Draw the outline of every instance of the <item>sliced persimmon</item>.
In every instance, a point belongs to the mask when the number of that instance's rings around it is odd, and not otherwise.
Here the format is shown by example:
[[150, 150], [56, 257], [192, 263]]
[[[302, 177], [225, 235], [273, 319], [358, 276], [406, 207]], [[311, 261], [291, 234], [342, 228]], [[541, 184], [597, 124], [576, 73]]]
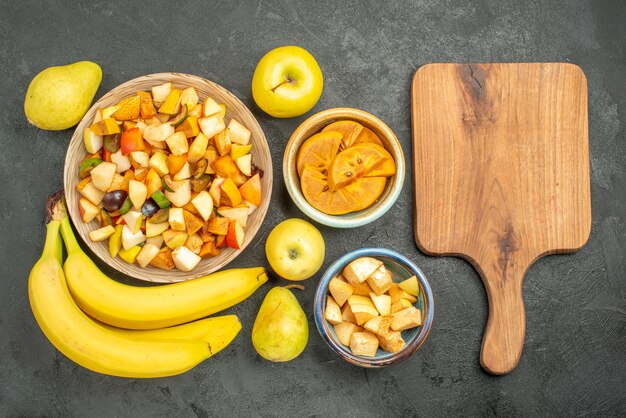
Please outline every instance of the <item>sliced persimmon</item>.
[[362, 210], [372, 205], [382, 194], [386, 185], [386, 177], [364, 177], [359, 179], [353, 183], [348, 185], [343, 189], [352, 196], [355, 200], [359, 202], [359, 205], [354, 209], [355, 211]]
[[308, 165], [320, 171], [326, 170], [337, 153], [341, 142], [342, 134], [338, 132], [320, 132], [307, 139], [299, 148], [296, 163], [298, 173], [301, 178], [305, 166]]
[[390, 154], [390, 158], [386, 160], [379, 166], [366, 173], [364, 177], [390, 177], [396, 174], [396, 165], [394, 159]]
[[371, 143], [362, 143], [350, 147], [340, 152], [333, 161], [328, 170], [328, 184], [331, 190], [336, 190], [346, 186], [354, 182], [382, 164], [389, 159], [393, 160], [390, 154], [381, 146]]
[[351, 146], [356, 142], [357, 138], [361, 133], [364, 127], [360, 123], [350, 120], [341, 120], [332, 123], [326, 126], [321, 132], [326, 132], [331, 131], [338, 132], [342, 134], [341, 145], [342, 143], [342, 150]]
[[307, 165], [303, 170], [301, 178], [301, 189], [306, 200], [315, 208], [325, 213], [332, 215], [339, 215], [348, 213], [354, 211], [362, 204], [353, 197], [350, 193], [343, 189], [332, 191], [328, 187], [327, 176], [312, 167]]
[[367, 143], [373, 143], [382, 146], [384, 146], [382, 141], [379, 136], [370, 129], [364, 126], [359, 134], [356, 138], [354, 144]]

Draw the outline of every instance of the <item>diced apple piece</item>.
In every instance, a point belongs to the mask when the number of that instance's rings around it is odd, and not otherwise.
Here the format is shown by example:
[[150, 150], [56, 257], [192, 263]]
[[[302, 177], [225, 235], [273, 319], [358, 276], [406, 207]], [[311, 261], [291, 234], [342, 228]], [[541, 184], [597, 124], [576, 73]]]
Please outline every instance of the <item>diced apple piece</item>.
[[353, 295], [348, 298], [348, 303], [353, 314], [356, 320], [357, 325], [362, 325], [370, 319], [379, 315], [371, 299], [368, 297], [357, 295]]
[[402, 337], [400, 331], [390, 331], [384, 335], [378, 335], [379, 344], [382, 349], [388, 352], [393, 353], [400, 351], [405, 345], [405, 342]]
[[138, 210], [141, 210], [142, 206], [146, 200], [147, 194], [147, 188], [145, 184], [139, 181], [133, 180], [129, 180], [129, 187], [128, 196], [133, 204], [133, 207]]
[[191, 202], [198, 212], [204, 221], [207, 221], [210, 217], [213, 211], [214, 204], [211, 195], [206, 191], [201, 191], [198, 195], [191, 200]]
[[377, 337], [373, 334], [369, 332], [357, 332], [352, 334], [350, 342], [350, 348], [353, 354], [356, 355], [371, 357], [375, 356], [379, 346], [379, 342]]
[[246, 181], [239, 189], [242, 198], [248, 201], [257, 206], [257, 207], [261, 205], [261, 185], [260, 176], [257, 172], [256, 174]]
[[190, 212], [183, 209], [183, 216], [186, 230], [189, 235], [194, 234], [202, 228], [203, 224], [202, 220]]
[[367, 321], [363, 326], [366, 330], [371, 332], [377, 335], [386, 335], [389, 331], [392, 321], [392, 316], [377, 316]]
[[207, 97], [203, 104], [202, 109], [202, 116], [206, 117], [211, 116], [215, 114], [220, 113], [222, 109], [221, 109], [220, 105], [211, 98]]
[[[151, 244], [157, 247], [157, 248], [161, 248], [163, 244], [164, 240], [163, 237], [160, 232], [159, 234], [154, 236], [148, 237], [147, 235], [146, 244]], [[146, 226], [150, 224], [148, 223], [147, 222]], [[161, 224], [157, 224], [155, 225], [159, 225]]]
[[146, 234], [147, 238], [152, 238], [160, 236], [161, 234], [169, 228], [169, 223], [170, 222], [166, 221], [165, 222], [157, 223], [146, 222]]
[[398, 285], [394, 284], [389, 288], [388, 293], [391, 297], [393, 304], [401, 299], [406, 299], [410, 301], [411, 303], [415, 303], [418, 299], [414, 296], [401, 289]]
[[190, 180], [184, 180], [175, 183], [181, 183], [178, 187], [174, 192], [170, 192], [166, 191], [164, 193], [170, 202], [175, 206], [182, 207], [191, 201], [191, 185]]
[[200, 132], [193, 141], [189, 147], [188, 156], [188, 161], [191, 163], [195, 163], [205, 156], [209, 140], [207, 136]]
[[327, 299], [325, 311], [325, 319], [329, 322], [334, 325], [340, 324], [342, 321], [342, 317], [341, 310], [339, 306], [332, 297], [328, 296], [327, 295]]
[[149, 165], [156, 173], [160, 178], [168, 174], [169, 174], [169, 170], [167, 166], [167, 155], [159, 151], [152, 155], [149, 161]]
[[122, 247], [122, 239], [123, 225], [115, 225], [115, 231], [109, 240], [109, 253], [113, 259], [116, 257]]
[[357, 332], [362, 332], [363, 330], [362, 328], [350, 322], [341, 322], [341, 323], [334, 325], [334, 330], [337, 337], [342, 344], [349, 346], [352, 335]]
[[142, 167], [147, 168], [149, 165], [149, 161], [150, 157], [147, 152], [141, 151], [133, 151], [130, 153], [131, 163], [136, 167]]
[[213, 142], [220, 156], [223, 156], [230, 153], [232, 149], [232, 143], [230, 137], [230, 133], [229, 129], [225, 129], [214, 136]]
[[132, 165], [128, 156], [122, 154], [121, 149], [116, 152], [111, 154], [111, 159], [112, 163], [116, 164], [116, 172], [121, 173], [132, 167]]
[[229, 219], [215, 216], [215, 217], [210, 218], [206, 224], [206, 230], [211, 233], [224, 236], [228, 234], [229, 223], [231, 222]]
[[411, 302], [406, 299], [401, 299], [397, 301], [392, 303], [391, 308], [391, 312], [392, 314], [400, 311], [409, 307], [413, 306]]
[[150, 263], [151, 266], [165, 270], [171, 270], [175, 267], [174, 262], [172, 256], [172, 250], [166, 247], [160, 251]]
[[168, 229], [162, 233], [166, 246], [172, 249], [174, 249], [184, 245], [188, 237], [188, 233], [181, 231], [173, 231], [172, 229]]
[[199, 118], [198, 123], [203, 134], [210, 138], [211, 138], [226, 128], [223, 117], [219, 114], [215, 114], [207, 117]]
[[339, 277], [333, 277], [329, 283], [329, 291], [336, 302], [339, 306], [343, 306], [344, 304], [353, 293], [353, 286], [343, 280]]
[[103, 138], [101, 135], [97, 135], [93, 130], [88, 127], [84, 129], [83, 140], [86, 149], [88, 153], [93, 154], [97, 153], [101, 149], [103, 145]]
[[166, 138], [166, 142], [170, 150], [173, 155], [180, 155], [187, 154], [189, 150], [188, 142], [186, 137], [184, 133], [180, 132], [176, 132]]
[[399, 283], [398, 284], [399, 287], [406, 292], [416, 297], [419, 296], [419, 284], [417, 279], [415, 275], [413, 275], [413, 276]]
[[104, 192], [94, 186], [93, 182], [90, 179], [79, 191], [80, 194], [87, 199], [94, 205], [99, 205], [101, 202], [105, 194]]
[[161, 189], [162, 185], [162, 181], [157, 172], [157, 171], [150, 167], [146, 176], [145, 181], [144, 179], [147, 189], [147, 195], [150, 196], [155, 192]]
[[247, 176], [251, 176], [252, 172], [252, 156], [251, 154], [247, 154], [245, 155], [240, 157], [235, 160], [234, 159], [235, 163], [241, 172]]
[[182, 91], [176, 88], [172, 88], [170, 92], [158, 110], [159, 114], [174, 115], [178, 114], [180, 111], [180, 98]]
[[368, 284], [366, 280], [365, 282], [359, 283], [353, 286], [353, 293], [354, 295], [367, 296], [373, 291]]
[[174, 174], [173, 180], [178, 181], [185, 180], [191, 178], [191, 171], [190, 166], [188, 162], [185, 162], [185, 163], [181, 169], [175, 174]]
[[130, 264], [134, 264], [137, 256], [141, 250], [141, 246], [137, 245], [133, 247], [128, 249], [122, 248], [119, 250], [118, 254], [121, 259]]
[[179, 207], [173, 207], [169, 209], [169, 214], [168, 221], [170, 226], [173, 231], [186, 231], [186, 228], [183, 213], [183, 209]]
[[348, 303], [345, 303], [342, 309], [342, 317], [343, 321], [348, 322], [355, 324], [357, 323], [356, 317], [354, 315]]
[[214, 205], [215, 204], [219, 204], [219, 203], [221, 199], [221, 187], [225, 180], [225, 178], [216, 177], [212, 182], [210, 187], [209, 189], [209, 193], [213, 200]]
[[180, 246], [173, 250], [172, 255], [176, 268], [182, 271], [187, 272], [193, 270], [198, 264], [202, 260], [199, 256], [184, 246]]
[[152, 87], [152, 97], [153, 101], [159, 104], [163, 103], [166, 99], [170, 93], [173, 87], [171, 82], [168, 82], [161, 85], [156, 86]]
[[242, 199], [241, 193], [237, 187], [234, 183], [232, 179], [228, 178], [221, 184], [221, 197], [220, 204], [227, 206], [236, 207], [241, 203]]
[[235, 119], [231, 119], [229, 123], [228, 128], [231, 133], [231, 142], [243, 145], [247, 145], [250, 141], [251, 133], [246, 127]]
[[175, 128], [168, 123], [159, 124], [149, 125], [145, 127], [142, 133], [144, 139], [148, 141], [152, 145], [163, 142], [171, 135], [175, 133]]
[[111, 184], [116, 172], [116, 164], [104, 161], [103, 161], [91, 170], [90, 175], [94, 186], [101, 191], [106, 192]]
[[143, 219], [143, 215], [140, 211], [131, 210], [124, 215], [122, 215], [122, 219], [123, 219], [126, 225], [131, 231], [131, 232], [135, 233], [140, 230]]
[[391, 314], [391, 307], [392, 305], [391, 298], [388, 294], [376, 295], [374, 292], [370, 293], [370, 297], [379, 313], [384, 316]]
[[254, 204], [244, 199], [243, 201], [242, 199], [242, 205], [244, 205], [248, 207], [248, 215], [250, 215], [259, 207]]
[[93, 122], [94, 123], [101, 121], [103, 118], [102, 113], [102, 109], [100, 108], [96, 109], [96, 110]]
[[202, 103], [201, 105], [200, 103], [195, 106], [189, 109], [188, 110], [188, 116], [192, 116], [196, 118], [199, 118], [203, 116], [202, 113]]
[[140, 266], [145, 268], [156, 256], [160, 252], [160, 248], [152, 244], [146, 243], [136, 257], [136, 261]]
[[107, 226], [94, 230], [90, 231], [88, 235], [92, 242], [98, 242], [103, 241], [112, 236], [115, 231], [115, 228], [111, 225], [107, 225]]
[[192, 108], [196, 106], [199, 100], [198, 95], [194, 87], [188, 87], [181, 92], [180, 99], [180, 104], [183, 106], [187, 106], [188, 108]]
[[142, 243], [147, 239], [141, 230], [134, 232], [130, 229], [128, 225], [124, 225], [122, 232], [122, 245], [125, 250], [129, 250], [129, 249]]
[[199, 255], [200, 253], [201, 247], [202, 247], [204, 243], [200, 237], [197, 233], [194, 233], [189, 235], [187, 240], [185, 241], [184, 246], [190, 250], [195, 254]]
[[392, 275], [386, 268], [384, 264], [377, 268], [367, 279], [367, 282], [375, 293], [378, 295], [385, 293], [390, 288], [393, 283]]
[[392, 317], [391, 329], [395, 331], [401, 331], [419, 326], [422, 324], [422, 319], [421, 310], [413, 306], [407, 308], [393, 314]]
[[233, 160], [237, 160], [236, 159], [245, 155], [249, 153], [252, 148], [252, 144], [245, 145], [237, 144], [232, 144], [231, 151], [230, 155]]
[[226, 245], [232, 248], [239, 249], [242, 247], [245, 233], [243, 227], [236, 221], [231, 220], [229, 224], [228, 232], [226, 236]]
[[79, 200], [79, 211], [81, 219], [84, 223], [89, 223], [97, 216], [99, 212], [99, 208], [87, 199], [82, 196]]
[[360, 257], [349, 263], [343, 270], [343, 274], [347, 281], [354, 286], [364, 281], [383, 264], [382, 261], [369, 257]]
[[[163, 124], [170, 124], [168, 123], [172, 115], [168, 114], [160, 113], [158, 113], [155, 117], [156, 120]], [[173, 114], [179, 113], [178, 111]]]
[[247, 226], [247, 222], [249, 210], [247, 206], [239, 206], [234, 208], [227, 206], [222, 206], [217, 209], [217, 211], [220, 215], [226, 218], [237, 221], [241, 226], [245, 228]]

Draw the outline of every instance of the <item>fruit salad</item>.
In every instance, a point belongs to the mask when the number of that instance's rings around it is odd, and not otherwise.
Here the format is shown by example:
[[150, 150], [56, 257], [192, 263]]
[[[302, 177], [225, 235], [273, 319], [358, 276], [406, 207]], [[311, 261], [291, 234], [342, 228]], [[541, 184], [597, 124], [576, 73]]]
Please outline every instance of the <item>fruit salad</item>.
[[302, 192], [306, 200], [315, 208], [329, 215], [340, 215], [365, 209], [375, 203], [386, 187], [387, 178], [394, 176], [396, 172], [396, 165], [393, 156], [385, 149], [382, 141], [373, 131], [357, 122], [349, 120], [341, 120], [328, 125], [320, 132], [307, 139], [298, 150], [297, 167]]
[[252, 156], [251, 131], [235, 119], [226, 117], [226, 106], [208, 97], [202, 102], [193, 86], [181, 90], [168, 82], [126, 98], [113, 106], [97, 110], [93, 123], [84, 130], [84, 145], [88, 153], [77, 168], [81, 179], [77, 186], [80, 195], [79, 212], [83, 222], [88, 223], [97, 220], [99, 227], [88, 234], [92, 241], [108, 241], [110, 255], [144, 267], [149, 265], [166, 270], [192, 271], [202, 259], [218, 256], [225, 247], [240, 249], [243, 243], [248, 217], [261, 203], [261, 179], [264, 172], [255, 166]]

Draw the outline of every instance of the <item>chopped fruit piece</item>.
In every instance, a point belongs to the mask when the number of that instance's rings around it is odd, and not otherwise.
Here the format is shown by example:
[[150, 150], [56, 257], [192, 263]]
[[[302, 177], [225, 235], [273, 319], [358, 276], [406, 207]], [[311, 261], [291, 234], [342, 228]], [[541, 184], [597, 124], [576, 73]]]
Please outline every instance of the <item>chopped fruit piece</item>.
[[130, 199], [127, 198], [122, 205], [122, 206], [119, 210], [119, 214], [121, 215], [125, 215], [132, 207], [132, 203]]
[[232, 149], [232, 145], [230, 133], [230, 129], [226, 129], [214, 135], [214, 144], [220, 156], [222, 156], [230, 153]]
[[202, 107], [202, 116], [206, 117], [211, 116], [215, 114], [220, 113], [222, 109], [219, 104], [209, 97], [207, 97]]
[[139, 231], [141, 227], [143, 219], [143, 213], [136, 211], [130, 211], [123, 215], [122, 218], [126, 226], [127, 226], [133, 234]]
[[205, 242], [201, 248], [200, 253], [198, 254], [201, 258], [205, 258], [214, 257], [220, 255], [221, 251], [216, 246], [215, 240], [210, 240], [212, 241]]
[[371, 299], [368, 297], [356, 295], [353, 295], [348, 298], [348, 303], [353, 314], [356, 320], [356, 325], [362, 325], [370, 319], [379, 315]]
[[183, 209], [183, 216], [186, 230], [189, 235], [194, 234], [202, 228], [203, 224], [202, 220], [190, 212]]
[[111, 116], [114, 119], [120, 121], [128, 121], [133, 120], [138, 118], [140, 114], [140, 108], [141, 100], [140, 96], [136, 95], [135, 96], [131, 96], [124, 99], [118, 103], [119, 109], [114, 112]]
[[122, 232], [122, 243], [123, 249], [128, 250], [135, 246], [136, 246], [144, 242], [146, 238], [142, 231], [133, 232], [128, 226], [124, 224]]
[[336, 302], [339, 306], [343, 306], [347, 300], [353, 293], [353, 286], [338, 277], [333, 277], [329, 283], [329, 290], [332, 296]]
[[146, 91], [138, 91], [137, 93], [140, 98], [140, 115], [142, 119], [149, 119], [153, 117], [157, 114], [156, 110], [154, 106], [151, 93]]
[[146, 126], [143, 131], [143, 138], [154, 146], [155, 146], [159, 143], [163, 142], [171, 135], [175, 133], [175, 128], [167, 122], [163, 124], [153, 125]]
[[165, 195], [159, 190], [158, 190], [152, 194], [151, 197], [157, 204], [161, 209], [169, 208], [171, 205], [171, 203]]
[[141, 250], [141, 246], [137, 245], [129, 249], [121, 248], [118, 253], [119, 257], [129, 264], [134, 264], [137, 256]]
[[173, 87], [171, 82], [166, 82], [164, 84], [152, 87], [151, 92], [152, 90], [152, 97], [155, 102], [160, 104], [164, 102], [172, 90]]
[[392, 315], [393, 319], [391, 325], [391, 329], [395, 331], [401, 331], [419, 326], [422, 324], [421, 310], [413, 306], [412, 306], [397, 312]]
[[149, 161], [150, 157], [148, 153], [143, 151], [134, 151], [130, 153], [131, 163], [135, 169], [140, 168], [138, 167], [147, 168], [149, 165]]
[[341, 142], [342, 150], [349, 147], [356, 143], [356, 139], [362, 131], [364, 127], [360, 123], [350, 120], [340, 120], [327, 125], [321, 132], [328, 132], [330, 131], [339, 133], [343, 136], [341, 138]]
[[172, 154], [177, 155], [188, 154], [189, 148], [188, 141], [184, 133], [180, 132], [175, 132], [175, 133], [166, 138], [166, 142]]
[[323, 132], [312, 136], [305, 141], [299, 148], [296, 162], [298, 174], [302, 178], [305, 166], [309, 165], [317, 171], [327, 170], [337, 153], [340, 147], [342, 135], [337, 132]]
[[201, 191], [196, 197], [191, 200], [191, 202], [198, 212], [204, 221], [207, 221], [210, 217], [213, 211], [214, 206], [212, 197], [210, 195], [207, 191]]
[[412, 306], [412, 303], [406, 299], [401, 299], [391, 304], [391, 314], [395, 313]]
[[127, 155], [129, 153], [133, 151], [139, 151], [144, 149], [144, 141], [141, 132], [137, 127], [124, 131], [121, 136], [120, 143], [120, 148], [123, 155]]
[[141, 249], [136, 258], [136, 262], [142, 267], [146, 267], [156, 256], [160, 252], [160, 248], [159, 248], [152, 244], [146, 243]]
[[357, 209], [361, 204], [354, 196], [342, 189], [335, 191], [331, 191], [328, 185], [327, 176], [308, 165], [306, 165], [302, 173], [301, 180], [301, 188], [304, 196], [309, 203], [316, 208], [321, 211], [328, 214], [337, 215], [348, 213]]
[[231, 154], [231, 158], [234, 160], [247, 154], [250, 153], [250, 152], [252, 148], [252, 144], [244, 145], [236, 144], [232, 144], [230, 154]]
[[88, 182], [84, 184], [80, 190], [79, 188], [79, 193], [93, 204], [95, 205], [99, 205], [103, 198], [105, 193], [99, 189], [94, 186], [90, 178], [87, 178]]
[[182, 271], [187, 272], [193, 270], [201, 260], [199, 256], [184, 246], [181, 246], [172, 251], [172, 255], [176, 268]]
[[[160, 114], [173, 115], [180, 113], [180, 98], [182, 91], [173, 87], [163, 103], [158, 110]], [[153, 93], [154, 96], [154, 90]]]
[[372, 291], [366, 280], [365, 282], [360, 283], [353, 286], [353, 294], [363, 296], [369, 296], [369, 295]]
[[352, 335], [357, 332], [361, 332], [364, 330], [355, 324], [350, 322], [341, 322], [341, 323], [334, 325], [334, 330], [337, 337], [342, 344], [349, 346]]
[[380, 347], [384, 350], [388, 352], [394, 353], [399, 351], [405, 346], [405, 342], [401, 336], [401, 333], [398, 331], [390, 331], [386, 334], [377, 336], [379, 341]]
[[179, 126], [187, 119], [188, 115], [188, 109], [186, 106], [182, 106], [180, 112], [175, 116], [168, 121], [170, 125], [171, 125], [176, 128]]
[[79, 200], [79, 211], [81, 219], [84, 223], [89, 223], [97, 216], [99, 212], [99, 208], [95, 205], [91, 203], [87, 198], [81, 197]]
[[213, 200], [214, 204], [219, 204], [219, 203], [221, 199], [221, 186], [225, 180], [224, 178], [219, 178], [219, 177], [214, 179], [210, 186], [209, 193], [211, 196]]
[[169, 209], [169, 216], [168, 221], [170, 226], [173, 231], [186, 231], [185, 220], [184, 221], [183, 209], [178, 207], [173, 207]]
[[110, 157], [112, 163], [116, 164], [116, 172], [121, 173], [132, 167], [132, 165], [129, 158], [121, 153], [121, 150], [120, 150], [111, 154]]
[[417, 300], [417, 298], [401, 289], [399, 286], [394, 284], [390, 288], [388, 292], [391, 297], [393, 304], [401, 299], [406, 299], [410, 301], [411, 303], [415, 303]]
[[179, 181], [184, 180], [191, 178], [191, 171], [190, 166], [188, 162], [185, 162], [182, 168], [176, 173], [175, 173], [173, 178], [175, 181]]
[[175, 231], [168, 229], [162, 233], [166, 246], [172, 249], [174, 249], [184, 245], [188, 237], [188, 233], [181, 231]]
[[198, 121], [201, 131], [209, 138], [211, 138], [226, 128], [223, 117], [218, 114], [214, 114], [214, 115], [207, 117], [200, 118]]
[[228, 126], [228, 130], [230, 131], [231, 141], [237, 144], [246, 145], [250, 142], [251, 132], [247, 128], [235, 119], [231, 119]]
[[129, 187], [128, 196], [133, 204], [133, 207], [138, 210], [140, 210], [146, 199], [147, 195], [147, 188], [144, 183], [134, 180], [129, 180]]
[[147, 195], [150, 196], [157, 191], [159, 191], [161, 188], [162, 181], [156, 170], [150, 167], [144, 180], [147, 188]]
[[103, 138], [101, 135], [97, 135], [91, 128], [88, 127], [84, 129], [83, 137], [83, 141], [86, 149], [88, 153], [93, 154], [97, 153], [101, 149], [103, 145]]
[[118, 104], [119, 105], [110, 106], [106, 108], [102, 109], [101, 114], [102, 119], [112, 118], [111, 117], [113, 113], [114, 113], [122, 107]]
[[236, 159], [235, 162], [236, 166], [238, 167], [241, 172], [247, 176], [251, 176], [252, 172], [252, 156], [251, 154], [247, 154]]
[[343, 321], [348, 322], [355, 324], [357, 323], [356, 317], [354, 315], [348, 303], [345, 303], [342, 309], [342, 317]]
[[180, 207], [184, 206], [191, 201], [191, 185], [190, 180], [186, 180], [178, 181], [174, 182], [177, 184], [174, 192], [170, 192], [166, 191], [164, 193], [168, 200], [174, 205]]
[[198, 103], [199, 99], [198, 95], [194, 87], [188, 87], [181, 92], [180, 99], [180, 104], [187, 107], [191, 108], [195, 107]]
[[419, 296], [419, 286], [418, 281], [415, 275], [399, 283], [398, 284], [399, 287], [406, 292], [416, 297]]
[[89, 157], [84, 159], [81, 163], [79, 167], [79, 176], [82, 180], [83, 179], [89, 176], [92, 169], [101, 163], [103, 160], [99, 158], [95, 157]]
[[199, 255], [201, 248], [202, 247], [204, 243], [198, 234], [194, 233], [195, 234], [190, 234], [186, 241], [185, 240], [184, 246], [190, 250], [195, 254]]
[[343, 275], [348, 282], [354, 286], [364, 281], [383, 264], [381, 261], [371, 257], [360, 257], [349, 263], [343, 270]]
[[386, 335], [389, 331], [390, 325], [391, 327], [392, 317], [390, 316], [378, 316], [371, 319], [366, 322], [363, 326], [366, 330], [378, 335]]
[[261, 205], [261, 186], [260, 175], [257, 173], [245, 182], [239, 189], [242, 198], [248, 201], [257, 207]]
[[391, 297], [386, 294], [376, 295], [374, 292], [370, 293], [370, 297], [379, 313], [384, 316], [391, 314], [391, 308], [392, 304]]
[[157, 152], [149, 159], [149, 166], [156, 171], [156, 174], [161, 177], [169, 174], [169, 170], [167, 166], [167, 155], [161, 152]]
[[206, 224], [206, 230], [211, 233], [224, 236], [227, 235], [230, 221], [229, 219], [220, 217], [211, 217]]
[[357, 332], [352, 335], [350, 342], [350, 348], [353, 354], [358, 355], [364, 356], [371, 357], [375, 356], [378, 349], [379, 343], [378, 338], [373, 334], [369, 332]]
[[174, 175], [178, 173], [184, 166], [187, 162], [188, 158], [187, 154], [177, 154], [179, 155], [171, 154], [166, 157], [166, 164], [168, 171], [168, 173]]
[[169, 228], [169, 222], [165, 221], [165, 222], [158, 223], [146, 222], [146, 236], [147, 238], [151, 238], [159, 236], [165, 231]]
[[102, 162], [92, 169], [90, 173], [93, 185], [102, 192], [106, 192], [111, 184], [117, 168], [116, 164], [111, 163], [107, 162]]
[[325, 319], [329, 322], [334, 325], [340, 324], [342, 322], [342, 318], [341, 311], [339, 306], [332, 297], [328, 296], [327, 295], [327, 299], [325, 313]]
[[242, 226], [236, 221], [231, 220], [229, 224], [228, 231], [226, 238], [226, 245], [232, 248], [239, 249], [242, 247], [244, 238], [244, 231]]
[[233, 207], [237, 206], [241, 204], [242, 198], [241, 194], [239, 190], [231, 178], [227, 178], [221, 185], [221, 198], [220, 203], [224, 205]]
[[198, 123], [198, 118], [194, 116], [188, 116], [186, 120], [179, 126], [175, 129], [180, 132], [184, 133], [187, 138], [192, 138], [197, 136], [200, 132], [199, 124]]
[[208, 137], [201, 133], [199, 133], [193, 141], [189, 148], [188, 157], [188, 161], [191, 163], [195, 163], [204, 157], [206, 152], [209, 141]]
[[247, 206], [239, 206], [234, 208], [229, 206], [221, 206], [216, 210], [220, 215], [231, 220], [237, 221], [244, 229], [247, 225], [247, 221], [249, 213], [249, 210]]
[[114, 227], [110, 225], [94, 230], [90, 231], [88, 235], [93, 242], [99, 242], [104, 240], [112, 236], [115, 231]]
[[172, 270], [175, 266], [172, 256], [172, 250], [167, 247], [163, 249], [151, 260], [150, 265], [164, 270]]
[[115, 134], [120, 133], [120, 129], [115, 120], [111, 118], [105, 118], [91, 125], [90, 129], [97, 135], [101, 136]]
[[375, 293], [378, 295], [382, 295], [384, 293], [389, 290], [393, 282], [391, 273], [387, 270], [383, 264], [369, 276], [367, 278], [367, 282]]
[[164, 240], [161, 234], [158, 235], [153, 237], [147, 237], [146, 242], [146, 244], [150, 244], [154, 245], [158, 248], [160, 249], [164, 241]]
[[115, 225], [115, 231], [110, 238], [109, 243], [109, 253], [113, 259], [115, 258], [122, 247], [122, 239], [123, 225]]
[[383, 163], [387, 159], [392, 159], [391, 155], [382, 147], [371, 143], [355, 145], [342, 151], [337, 154], [328, 168], [328, 185], [333, 192], [352, 183]]

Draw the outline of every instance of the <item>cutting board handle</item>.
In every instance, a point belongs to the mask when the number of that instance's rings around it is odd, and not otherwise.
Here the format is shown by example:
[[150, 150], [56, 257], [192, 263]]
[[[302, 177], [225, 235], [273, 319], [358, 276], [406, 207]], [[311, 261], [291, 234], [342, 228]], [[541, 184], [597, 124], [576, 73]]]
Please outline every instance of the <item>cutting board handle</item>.
[[522, 352], [525, 335], [525, 310], [522, 295], [522, 283], [527, 266], [520, 266], [513, 263], [506, 263], [503, 268], [502, 263], [490, 263], [491, 269], [478, 268], [485, 286], [489, 301], [489, 311], [487, 324], [483, 338], [480, 361], [483, 368], [491, 374], [500, 375], [508, 373], [517, 365]]

